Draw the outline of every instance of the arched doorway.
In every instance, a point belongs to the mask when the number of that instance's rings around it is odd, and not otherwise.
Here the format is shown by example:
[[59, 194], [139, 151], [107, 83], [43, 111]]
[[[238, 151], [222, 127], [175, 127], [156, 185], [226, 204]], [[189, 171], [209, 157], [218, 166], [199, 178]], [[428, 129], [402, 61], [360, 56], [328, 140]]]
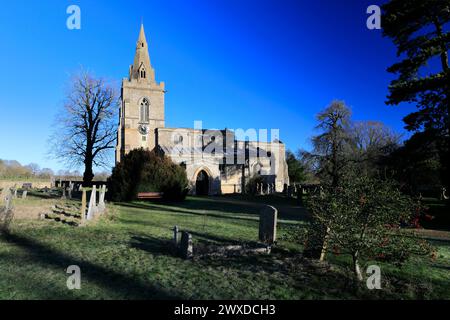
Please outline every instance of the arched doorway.
[[207, 173], [203, 170], [201, 170], [198, 174], [196, 180], [196, 195], [208, 195], [209, 193], [209, 177]]

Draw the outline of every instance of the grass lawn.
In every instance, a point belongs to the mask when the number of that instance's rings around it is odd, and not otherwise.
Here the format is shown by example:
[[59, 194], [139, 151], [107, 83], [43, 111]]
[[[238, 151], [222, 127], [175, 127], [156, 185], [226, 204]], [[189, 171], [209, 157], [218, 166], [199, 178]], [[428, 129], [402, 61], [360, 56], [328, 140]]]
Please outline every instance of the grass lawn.
[[[243, 242], [251, 244], [257, 239], [260, 200], [245, 199], [246, 203], [238, 203], [227, 197], [217, 199], [189, 197], [185, 202], [170, 204], [137, 202], [109, 205], [109, 215], [90, 225], [75, 227], [53, 221], [18, 219], [12, 226], [11, 236], [0, 240], [0, 299], [249, 299], [304, 299], [387, 298], [450, 298], [450, 241], [435, 242], [439, 249], [437, 260], [431, 261], [420, 258], [414, 259], [401, 269], [381, 265], [384, 289], [355, 292], [347, 275], [348, 259], [342, 256], [329, 256], [330, 264], [319, 265], [302, 259], [300, 255], [302, 248], [294, 243], [280, 241], [271, 255], [255, 254], [198, 256], [192, 260], [183, 260], [172, 252], [170, 242], [174, 224], [192, 233], [194, 242], [194, 249], [207, 246], [233, 244]], [[278, 230], [281, 237], [293, 224], [304, 223], [302, 214], [295, 215], [291, 212], [280, 213]], [[69, 265], [78, 265], [81, 269], [81, 290], [67, 290], [66, 283], [68, 275], [65, 271]]]

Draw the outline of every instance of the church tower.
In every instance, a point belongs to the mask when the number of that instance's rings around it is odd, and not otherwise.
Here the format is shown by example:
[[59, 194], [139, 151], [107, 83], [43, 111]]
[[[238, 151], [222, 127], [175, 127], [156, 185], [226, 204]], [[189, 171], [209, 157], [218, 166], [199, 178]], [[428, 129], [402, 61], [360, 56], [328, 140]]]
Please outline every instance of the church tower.
[[122, 82], [120, 115], [116, 151], [116, 162], [120, 162], [123, 155], [134, 149], [142, 147], [151, 150], [155, 148], [155, 129], [165, 127], [164, 118], [164, 82], [157, 83], [155, 79], [155, 72], [151, 65], [147, 42], [143, 25], [142, 24], [137, 42], [133, 65], [130, 66], [128, 78], [124, 78]]

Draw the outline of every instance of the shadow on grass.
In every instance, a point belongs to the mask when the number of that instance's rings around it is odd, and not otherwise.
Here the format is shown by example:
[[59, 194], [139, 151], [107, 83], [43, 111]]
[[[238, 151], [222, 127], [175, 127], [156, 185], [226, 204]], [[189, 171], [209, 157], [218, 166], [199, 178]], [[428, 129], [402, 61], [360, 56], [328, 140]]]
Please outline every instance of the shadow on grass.
[[145, 251], [152, 254], [154, 256], [175, 256], [176, 252], [173, 247], [172, 242], [149, 236], [132, 236], [130, 246], [133, 248]]
[[212, 235], [208, 233], [202, 233], [194, 231], [188, 230], [187, 230], [192, 236], [196, 237], [196, 239], [199, 243], [206, 244], [211, 244], [211, 242], [213, 242], [217, 244], [228, 245], [235, 245], [242, 244], [242, 241], [232, 239], [218, 236]]
[[[251, 221], [253, 222], [258, 221], [259, 217], [254, 214], [239, 212], [239, 214], [248, 215], [252, 215], [254, 218], [238, 217], [234, 216], [225, 214], [207, 213], [203, 213], [191, 211], [182, 210], [175, 208], [161, 207], [150, 204], [132, 203], [114, 203], [118, 206], [134, 208], [148, 210], [165, 211], [173, 213], [185, 214], [198, 216], [203, 217], [213, 217], [221, 219], [243, 220], [247, 221]], [[234, 212], [223, 212], [232, 214]], [[203, 210], [212, 210], [206, 208]]]
[[[114, 204], [119, 206], [126, 207], [148, 210], [165, 211], [175, 213], [194, 215], [204, 217], [204, 216], [213, 217], [221, 219], [227, 219], [249, 221], [258, 221], [259, 217], [259, 212], [263, 206], [263, 204], [243, 205], [232, 204], [218, 200], [211, 200], [203, 197], [200, 201], [193, 201], [187, 200], [186, 203], [161, 203], [161, 206], [153, 203], [142, 203], [140, 202], [124, 203], [119, 202]], [[282, 219], [296, 221], [308, 221], [309, 219], [303, 208], [280, 208], [279, 211], [278, 219]], [[193, 210], [206, 211], [205, 213], [192, 211], [188, 210]], [[211, 211], [216, 211], [219, 213], [211, 213]], [[279, 224], [284, 223], [280, 221]]]
[[120, 293], [125, 299], [144, 299], [148, 298], [155, 299], [178, 299], [183, 298], [179, 295], [175, 295], [162, 289], [129, 276], [84, 260], [78, 260], [63, 253], [54, 250], [45, 245], [25, 237], [13, 234], [3, 235], [3, 239], [10, 243], [14, 244], [27, 251], [28, 255], [28, 259], [41, 264], [47, 264], [64, 270], [71, 265], [78, 265], [82, 273], [82, 277], [86, 278], [90, 281], [115, 293]]

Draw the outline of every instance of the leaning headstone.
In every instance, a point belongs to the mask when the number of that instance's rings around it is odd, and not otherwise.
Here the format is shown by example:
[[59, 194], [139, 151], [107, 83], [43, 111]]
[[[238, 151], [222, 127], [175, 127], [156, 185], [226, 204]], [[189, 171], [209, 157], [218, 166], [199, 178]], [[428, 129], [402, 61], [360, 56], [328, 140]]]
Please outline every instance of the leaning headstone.
[[180, 250], [181, 254], [184, 259], [188, 259], [193, 257], [193, 248], [192, 237], [190, 233], [183, 231], [182, 234], [181, 239]]
[[277, 217], [277, 209], [271, 206], [267, 205], [263, 209], [260, 214], [259, 227], [259, 240], [264, 243], [270, 245], [274, 244], [276, 241]]
[[96, 186], [94, 185], [92, 189], [89, 205], [87, 216], [87, 220], [92, 220], [96, 212], [97, 207], [96, 200]]

